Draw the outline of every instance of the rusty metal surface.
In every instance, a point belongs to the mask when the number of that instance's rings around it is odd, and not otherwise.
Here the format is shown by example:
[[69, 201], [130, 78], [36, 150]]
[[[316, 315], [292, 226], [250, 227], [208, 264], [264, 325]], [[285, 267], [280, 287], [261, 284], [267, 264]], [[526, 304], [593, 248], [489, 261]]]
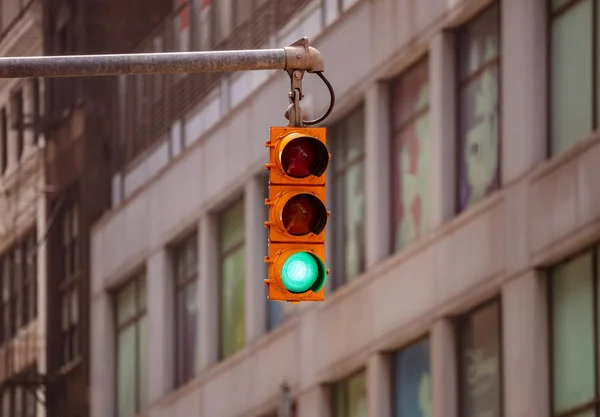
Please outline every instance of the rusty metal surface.
[[215, 51], [143, 54], [101, 55], [24, 57], [14, 58], [0, 58], [0, 78], [62, 77], [83, 76], [98, 76], [132, 74], [160, 74], [183, 73], [226, 72], [240, 71], [286, 69], [286, 50], [282, 49], [273, 49], [238, 51]]

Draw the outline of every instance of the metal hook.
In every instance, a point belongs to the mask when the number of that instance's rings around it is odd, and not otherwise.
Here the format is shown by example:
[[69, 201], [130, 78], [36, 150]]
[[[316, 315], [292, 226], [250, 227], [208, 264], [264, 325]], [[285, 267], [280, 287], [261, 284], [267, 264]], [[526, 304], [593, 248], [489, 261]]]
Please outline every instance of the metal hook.
[[329, 91], [330, 95], [330, 104], [328, 109], [324, 115], [319, 118], [315, 119], [311, 121], [304, 121], [304, 125], [314, 125], [323, 121], [328, 117], [333, 109], [335, 102], [335, 94], [332, 86], [325, 76], [323, 75], [321, 71], [315, 72], [323, 81], [326, 85]]
[[303, 114], [300, 106], [300, 102], [304, 96], [302, 90], [302, 82], [305, 70], [295, 70], [287, 72], [291, 79], [291, 90], [289, 94], [290, 104], [286, 110], [285, 115], [289, 122], [289, 126], [297, 127], [301, 127], [305, 125], [311, 126], [322, 122], [329, 116], [335, 105], [335, 94], [332, 86], [330, 83], [321, 71], [315, 72], [323, 81], [327, 87], [330, 94], [330, 105], [324, 115], [316, 119], [308, 121], [303, 120]]

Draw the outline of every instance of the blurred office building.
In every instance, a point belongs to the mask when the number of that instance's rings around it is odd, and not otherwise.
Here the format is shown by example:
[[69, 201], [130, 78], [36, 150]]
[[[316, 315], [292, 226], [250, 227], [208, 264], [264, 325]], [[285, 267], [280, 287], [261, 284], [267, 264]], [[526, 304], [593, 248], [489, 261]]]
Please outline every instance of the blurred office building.
[[[44, 398], [45, 376], [45, 313], [43, 309], [45, 293], [45, 269], [46, 265], [45, 246], [41, 239], [46, 229], [45, 204], [45, 174], [43, 156], [44, 138], [40, 122], [40, 115], [43, 109], [43, 84], [36, 78], [23, 80], [5, 79], [0, 81], [0, 416], [29, 417], [42, 414]], [[0, 4], [0, 56], [23, 56], [43, 54], [43, 5], [41, 0], [3, 0]]]
[[[80, 249], [89, 256], [89, 359], [90, 417], [174, 416], [243, 417], [283, 416], [310, 417], [526, 417], [596, 416], [599, 408], [600, 216], [600, 105], [598, 43], [600, 4], [594, 0], [212, 0], [180, 0], [132, 51], [146, 52], [285, 47], [305, 35], [324, 57], [326, 74], [336, 91], [336, 107], [326, 122], [331, 159], [327, 175], [328, 204], [332, 212], [327, 228], [327, 264], [331, 269], [324, 303], [285, 304], [266, 300], [265, 278], [267, 178], [265, 168], [269, 127], [284, 125], [290, 81], [285, 71], [173, 75], [122, 76], [114, 79], [114, 105], [102, 115], [110, 121], [110, 169], [91, 173], [90, 179], [110, 171], [108, 205], [88, 232], [90, 242]], [[316, 75], [306, 74], [303, 106], [309, 119], [323, 114], [329, 105], [327, 90]], [[282, 408], [281, 383], [290, 384], [291, 410]], [[85, 102], [86, 114], [95, 114], [95, 102]]]

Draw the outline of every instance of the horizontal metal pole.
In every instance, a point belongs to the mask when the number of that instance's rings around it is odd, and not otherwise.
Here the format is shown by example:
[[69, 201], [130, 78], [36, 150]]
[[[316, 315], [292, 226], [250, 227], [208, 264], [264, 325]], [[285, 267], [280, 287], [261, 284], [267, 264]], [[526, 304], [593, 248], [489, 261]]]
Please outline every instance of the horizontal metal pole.
[[165, 53], [126, 54], [118, 55], [85, 55], [63, 56], [21, 57], [0, 58], [0, 78], [64, 77], [89, 76], [102, 76], [128, 74], [155, 74], [178, 73], [221, 72], [285, 69], [286, 65], [286, 58], [285, 49], [275, 49], [254, 50], [242, 51], [219, 51], [197, 52]]
[[258, 70], [292, 70], [301, 69], [311, 71], [323, 71], [323, 62], [319, 52], [308, 45], [308, 38], [302, 38], [290, 46], [277, 49], [158, 53], [94, 55], [50, 56], [26, 57], [8, 57], [0, 58], [0, 78], [66, 77], [105, 76], [111, 75], [134, 74], [201, 73], [206, 72], [228, 72]]

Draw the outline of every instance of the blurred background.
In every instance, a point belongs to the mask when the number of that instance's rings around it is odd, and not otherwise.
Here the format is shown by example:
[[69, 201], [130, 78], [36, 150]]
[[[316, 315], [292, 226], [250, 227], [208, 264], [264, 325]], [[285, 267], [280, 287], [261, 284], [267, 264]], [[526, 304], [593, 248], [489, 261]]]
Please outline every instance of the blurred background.
[[[330, 269], [324, 302], [291, 304], [267, 300], [265, 287], [267, 243], [267, 142], [270, 126], [284, 126], [290, 80], [284, 71], [73, 78], [0, 80], [0, 417], [588, 417], [600, 415], [599, 259], [600, 255], [600, 61], [600, 0], [0, 0], [0, 56], [23, 56], [281, 48], [306, 35], [325, 60], [325, 73], [336, 91], [336, 108], [324, 123], [332, 159], [327, 172], [327, 201], [332, 213], [327, 226], [326, 263]], [[329, 105], [328, 91], [316, 75], [305, 74], [303, 109], [312, 120], [324, 113]]]

